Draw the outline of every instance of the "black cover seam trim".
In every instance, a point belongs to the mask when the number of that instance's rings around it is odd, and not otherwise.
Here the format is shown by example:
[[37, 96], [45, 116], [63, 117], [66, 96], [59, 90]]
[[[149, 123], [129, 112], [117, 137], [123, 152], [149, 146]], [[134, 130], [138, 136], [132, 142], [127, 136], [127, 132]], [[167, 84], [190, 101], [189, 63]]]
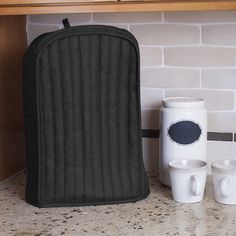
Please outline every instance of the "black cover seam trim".
[[[93, 88], [93, 78], [91, 74], [92, 74], [91, 71], [93, 70], [89, 70], [89, 77], [91, 81], [90, 81], [89, 85], [90, 89], [90, 93], [91, 95], [89, 99], [90, 99], [90, 107], [91, 111], [90, 122], [90, 127], [93, 127], [93, 120], [92, 118], [94, 114], [93, 107], [93, 101], [94, 97]], [[94, 159], [92, 158], [94, 151], [93, 138], [93, 134], [91, 131], [90, 136], [90, 143], [92, 144], [91, 146], [90, 155], [90, 160], [92, 169], [91, 174], [92, 182], [95, 183], [95, 174], [94, 176], [95, 168]], [[88, 51], [89, 57], [89, 63], [91, 63], [92, 51], [92, 43], [91, 35], [89, 35], [89, 53]], [[95, 188], [93, 184], [92, 190], [93, 194], [92, 195], [92, 199], [94, 199], [94, 196]]]
[[[41, 187], [40, 196], [40, 200], [44, 201], [45, 197], [44, 195], [45, 193], [44, 189], [45, 189], [45, 168], [43, 159], [45, 158], [38, 158], [41, 159], [41, 167], [39, 171], [40, 177]], [[43, 124], [41, 125], [41, 128], [42, 132], [40, 132], [42, 135], [42, 137], [45, 137], [45, 126], [43, 125], [44, 123], [45, 125], [44, 109], [44, 105], [42, 101], [41, 106], [42, 113], [41, 111], [40, 113], [42, 117], [40, 118], [43, 120]], [[41, 80], [39, 92], [41, 97], [42, 97], [42, 82]], [[42, 153], [43, 157], [45, 155], [44, 151], [45, 151], [43, 147], [44, 147], [43, 142], [42, 143]], [[42, 179], [42, 181], [41, 182], [41, 177]], [[43, 179], [42, 176], [43, 176], [44, 176]]]
[[[82, 138], [83, 143], [82, 147], [83, 151], [83, 169], [82, 167], [83, 173], [82, 172], [83, 180], [83, 191], [82, 191], [84, 194], [82, 196], [83, 201], [85, 201], [85, 193], [86, 189], [85, 184], [85, 177], [86, 179], [85, 172], [85, 134], [84, 129], [82, 133], [83, 139]], [[81, 103], [81, 110], [84, 111], [84, 94], [83, 85], [84, 87], [83, 78], [83, 74], [84, 73], [80, 73], [81, 76], [80, 79], [80, 83], [81, 93], [80, 97]], [[82, 68], [82, 64], [81, 63], [82, 59], [81, 50], [79, 50], [79, 64], [80, 72], [81, 72]], [[83, 129], [85, 128], [84, 121], [84, 112], [81, 114], [82, 124]], [[81, 49], [81, 37], [79, 37], [78, 41], [79, 49]]]
[[[72, 105], [72, 130], [75, 131], [75, 106], [74, 101], [73, 84], [73, 76], [72, 61], [73, 61], [71, 57], [72, 56], [71, 52], [69, 55], [69, 61], [70, 73], [70, 82]], [[73, 138], [72, 144], [73, 150], [73, 156], [71, 162], [72, 160], [71, 166], [72, 164], [72, 179], [73, 183], [72, 192], [73, 199], [74, 201], [75, 191], [75, 157], [75, 132], [72, 132]], [[69, 49], [70, 52], [72, 51], [71, 49], [71, 45], [73, 44], [71, 39], [70, 37], [67, 41]]]
[[[101, 89], [102, 85], [101, 80], [101, 64], [102, 60], [101, 59], [102, 55], [101, 44], [101, 37], [99, 34], [98, 38], [99, 42], [98, 48], [99, 52], [99, 56], [100, 55], [98, 59], [99, 61], [99, 72], [98, 70], [99, 76], [99, 85], [100, 83], [99, 90], [99, 95], [98, 93], [99, 99], [99, 104], [100, 104], [99, 108], [99, 112], [100, 118], [99, 116], [100, 127], [102, 127], [102, 120], [101, 97]], [[105, 189], [104, 180], [105, 180], [103, 168], [103, 163], [104, 159], [103, 156], [102, 149], [100, 146], [100, 155], [102, 159], [100, 162], [101, 164], [101, 173], [102, 187], [103, 201], [105, 201]], [[102, 133], [100, 129], [100, 133], [101, 147], [102, 145]]]
[[[109, 166], [111, 179], [112, 193], [112, 199], [114, 199], [115, 190], [114, 189], [114, 185], [113, 181], [114, 181], [112, 169], [111, 162], [109, 162]], [[109, 67], [108, 75], [110, 78], [111, 70], [111, 44], [111, 40], [112, 39], [108, 38], [109, 42], [109, 65], [108, 69]], [[107, 127], [109, 127], [108, 131], [109, 141], [108, 139], [109, 146], [110, 148], [111, 142], [110, 134], [111, 136], [110, 130], [110, 126]], [[110, 90], [111, 84], [111, 80], [109, 80], [109, 84], [108, 87]], [[109, 147], [109, 156], [111, 156], [111, 150]], [[110, 111], [108, 111], [108, 119], [110, 116]], [[109, 101], [110, 103], [110, 98]]]
[[65, 207], [82, 206], [92, 206], [101, 205], [118, 204], [123, 204], [127, 203], [134, 202], [134, 203], [140, 200], [144, 199], [150, 194], [150, 190], [148, 190], [148, 191], [141, 195], [141, 196], [133, 198], [126, 199], [120, 200], [117, 201], [117, 200], [105, 202], [83, 202], [65, 203], [66, 202], [60, 203], [38, 203], [31, 201], [30, 202], [27, 198], [26, 201], [26, 202], [40, 208], [45, 207], [43, 208], [52, 207]]
[[[132, 194], [134, 194], [134, 190], [132, 178], [131, 173], [130, 158], [128, 160], [129, 177], [130, 185]], [[127, 85], [128, 93], [127, 91], [128, 95], [128, 102], [127, 100], [128, 106], [128, 111], [130, 111], [130, 104], [129, 102], [131, 98], [130, 99], [131, 93], [129, 92], [130, 86], [130, 80], [128, 80], [128, 87]], [[129, 143], [130, 137], [130, 126], [128, 125], [128, 143]], [[131, 60], [129, 60], [129, 72], [128, 73], [130, 74], [131, 65], [130, 64], [131, 64]], [[131, 59], [131, 47], [129, 47], [129, 56]], [[128, 117], [128, 124], [131, 122], [133, 122], [130, 120], [130, 116], [129, 114]], [[128, 149], [129, 156], [128, 154], [129, 157], [130, 155], [130, 149]], [[128, 113], [130, 114], [130, 112]]]
[[[63, 198], [65, 201], [65, 107], [64, 98], [65, 100], [63, 81], [62, 76], [60, 76], [61, 91], [62, 101], [62, 114], [63, 136], [63, 172], [62, 170], [63, 178]], [[59, 59], [59, 65], [60, 75], [63, 75], [62, 68], [62, 62], [60, 58]], [[57, 41], [58, 47], [60, 49], [61, 45], [60, 44], [61, 41]], [[60, 50], [59, 49], [60, 52], [64, 50]]]
[[[55, 166], [56, 160], [55, 161], [56, 155], [56, 142], [55, 138], [56, 134], [55, 126], [53, 124], [53, 149], [54, 147], [53, 154], [54, 169], [53, 184], [53, 202], [55, 199], [55, 188], [56, 182], [55, 178], [56, 174], [56, 170]], [[52, 75], [50, 73], [49, 75], [49, 79], [51, 86], [50, 85], [51, 89], [52, 103], [52, 109], [53, 111], [52, 118], [55, 125], [55, 101], [53, 94], [54, 96], [54, 91], [52, 87], [53, 81]], [[52, 54], [48, 53], [48, 61], [50, 61], [50, 55]], [[49, 68], [51, 64], [52, 63], [49, 63]]]
[[[118, 144], [117, 145], [118, 147], [117, 152], [118, 150], [118, 155], [119, 159], [117, 163], [118, 165], [119, 179], [121, 191], [122, 199], [124, 194], [123, 188], [124, 188], [122, 179], [121, 174], [121, 166], [120, 149], [120, 129], [117, 129], [118, 134], [117, 135], [117, 140]], [[118, 97], [117, 95], [118, 101], [118, 105], [117, 103], [118, 109], [116, 111], [118, 114], [115, 116], [118, 118], [117, 123], [119, 122], [120, 108], [120, 100], [119, 96]], [[118, 95], [120, 94], [120, 84], [118, 75], [116, 79], [117, 87], [117, 91]], [[118, 50], [119, 48], [118, 58], [121, 58], [121, 54], [122, 46], [120, 38], [119, 41], [119, 45]], [[121, 74], [120, 73], [121, 67], [121, 60], [118, 60], [117, 71], [117, 75]]]

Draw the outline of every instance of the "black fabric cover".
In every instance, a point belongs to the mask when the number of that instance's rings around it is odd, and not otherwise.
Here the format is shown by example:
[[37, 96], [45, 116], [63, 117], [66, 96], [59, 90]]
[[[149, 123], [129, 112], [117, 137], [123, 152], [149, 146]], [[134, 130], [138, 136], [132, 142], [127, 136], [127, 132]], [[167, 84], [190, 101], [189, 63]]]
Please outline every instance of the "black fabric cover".
[[133, 202], [146, 197], [149, 193], [149, 186], [142, 159], [141, 126], [140, 112], [139, 51], [137, 41], [128, 31], [108, 26], [77, 26], [42, 35], [33, 42], [27, 51], [24, 58], [24, 106], [27, 152], [27, 176], [26, 201], [31, 204], [40, 207], [92, 205], [112, 203]]

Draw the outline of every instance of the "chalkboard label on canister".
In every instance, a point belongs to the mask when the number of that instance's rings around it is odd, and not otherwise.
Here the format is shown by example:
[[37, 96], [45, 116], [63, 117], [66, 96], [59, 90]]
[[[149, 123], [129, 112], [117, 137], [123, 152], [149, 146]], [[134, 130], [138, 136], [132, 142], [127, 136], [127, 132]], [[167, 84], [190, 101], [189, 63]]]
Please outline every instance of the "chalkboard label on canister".
[[201, 130], [200, 125], [192, 121], [184, 120], [185, 121], [181, 121], [171, 124], [171, 125], [168, 130], [168, 135], [172, 141], [173, 141], [179, 144], [186, 145], [192, 144], [198, 141], [201, 135]]

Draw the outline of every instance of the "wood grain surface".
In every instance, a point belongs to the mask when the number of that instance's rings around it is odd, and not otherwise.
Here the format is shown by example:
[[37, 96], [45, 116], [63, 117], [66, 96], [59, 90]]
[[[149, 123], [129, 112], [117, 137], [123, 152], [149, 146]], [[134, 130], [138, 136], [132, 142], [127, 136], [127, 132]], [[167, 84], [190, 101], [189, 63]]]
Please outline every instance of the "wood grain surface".
[[200, 0], [196, 1], [190, 0], [60, 0], [62, 1], [54, 0], [10, 0], [0, 0], [0, 15], [11, 15], [34, 14], [49, 14], [64, 13], [97, 12], [129, 12], [152, 11], [188, 11], [211, 10], [236, 10], [236, 1], [222, 0], [223, 1], [218, 0], [214, 1], [212, 0]]
[[23, 122], [22, 99], [22, 58], [26, 48], [26, 27], [25, 16], [0, 16], [0, 181], [17, 172], [25, 167], [25, 150], [24, 135]]

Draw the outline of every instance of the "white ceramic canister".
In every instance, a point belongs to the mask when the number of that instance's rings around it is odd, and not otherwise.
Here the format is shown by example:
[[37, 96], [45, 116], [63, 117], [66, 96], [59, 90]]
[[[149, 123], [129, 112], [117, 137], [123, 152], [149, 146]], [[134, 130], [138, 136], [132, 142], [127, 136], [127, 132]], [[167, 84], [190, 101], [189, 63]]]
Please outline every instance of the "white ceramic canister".
[[160, 113], [160, 145], [159, 168], [160, 179], [161, 183], [167, 186], [170, 186], [170, 182], [169, 178], [168, 167], [169, 162], [174, 160], [191, 159], [196, 159], [206, 161], [207, 151], [207, 112], [205, 106], [205, 102], [202, 98], [184, 97], [172, 97], [165, 99], [162, 103], [162, 107]]

